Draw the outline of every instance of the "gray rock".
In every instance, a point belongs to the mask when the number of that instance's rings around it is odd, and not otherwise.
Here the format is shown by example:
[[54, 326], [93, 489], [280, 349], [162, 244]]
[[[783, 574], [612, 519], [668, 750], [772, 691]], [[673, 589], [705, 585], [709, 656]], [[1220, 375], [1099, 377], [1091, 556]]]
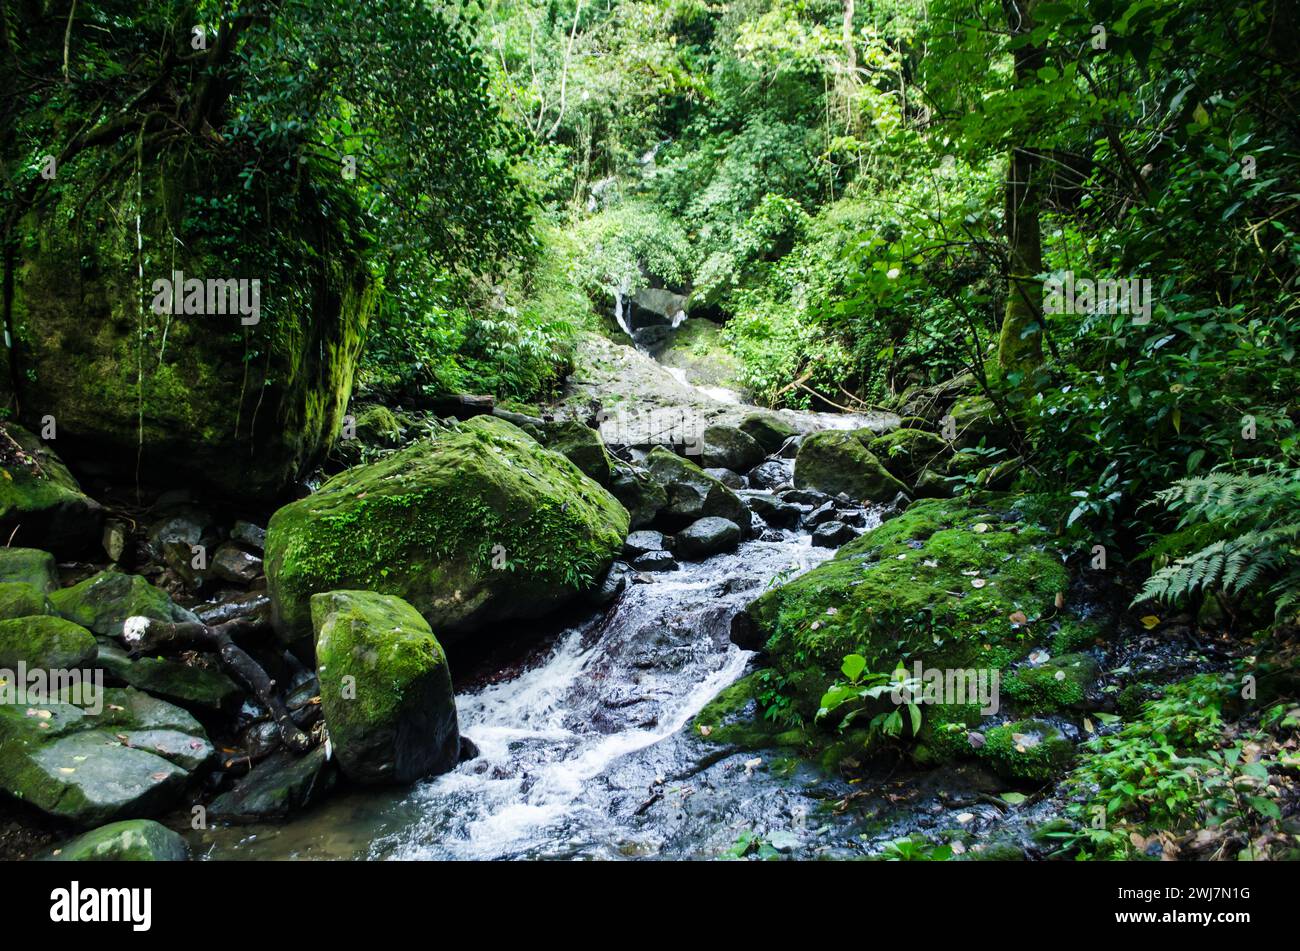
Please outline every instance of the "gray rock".
[[633, 558], [646, 553], [664, 551], [668, 550], [664, 535], [660, 532], [649, 530], [640, 530], [630, 533], [625, 541], [623, 552], [626, 557]]
[[807, 515], [804, 520], [805, 525], [809, 527], [815, 527], [837, 519], [838, 515], [837, 509], [833, 501], [828, 501], [819, 506]]
[[189, 857], [189, 848], [182, 836], [155, 821], [146, 819], [134, 819], [109, 824], [93, 830], [65, 843], [43, 858], [49, 861], [186, 861]]
[[640, 571], [651, 572], [676, 570], [678, 565], [672, 554], [666, 551], [649, 551], [635, 557], [631, 563], [632, 567]]
[[723, 483], [727, 487], [733, 489], [741, 489], [746, 488], [747, 484], [746, 479], [731, 469], [720, 467], [710, 467], [703, 469], [704, 472]]
[[795, 528], [798, 524], [803, 513], [803, 509], [799, 506], [783, 502], [764, 495], [754, 495], [747, 500], [755, 512], [769, 525], [782, 528]]
[[849, 526], [839, 521], [829, 521], [818, 526], [812, 534], [811, 542], [815, 547], [837, 548], [857, 537], [857, 533]]
[[252, 550], [260, 552], [264, 550], [266, 533], [264, 528], [243, 520], [238, 520], [234, 525], [231, 531], [231, 540]]
[[798, 505], [806, 505], [816, 508], [832, 500], [830, 495], [810, 489], [792, 489], [778, 493], [778, 498], [785, 502]]
[[722, 425], [714, 425], [705, 429], [702, 435], [702, 462], [705, 467], [729, 469], [738, 472], [745, 472], [758, 465], [766, 455], [766, 450], [753, 438], [738, 428]]
[[219, 547], [213, 557], [211, 565], [213, 573], [224, 580], [237, 584], [250, 584], [260, 577], [263, 570], [261, 558], [246, 551], [232, 543], [226, 543]]
[[706, 517], [698, 520], [677, 534], [676, 543], [677, 553], [684, 558], [698, 560], [721, 552], [736, 549], [741, 537], [741, 528], [730, 520], [717, 517]]
[[208, 807], [209, 817], [239, 823], [284, 819], [320, 801], [329, 793], [337, 780], [337, 771], [333, 763], [326, 759], [324, 747], [319, 746], [301, 757], [285, 751], [272, 755], [260, 763], [231, 790], [215, 799]]
[[790, 485], [792, 480], [792, 469], [788, 464], [778, 460], [769, 460], [760, 464], [748, 473], [748, 479], [751, 486], [756, 489], [777, 490]]

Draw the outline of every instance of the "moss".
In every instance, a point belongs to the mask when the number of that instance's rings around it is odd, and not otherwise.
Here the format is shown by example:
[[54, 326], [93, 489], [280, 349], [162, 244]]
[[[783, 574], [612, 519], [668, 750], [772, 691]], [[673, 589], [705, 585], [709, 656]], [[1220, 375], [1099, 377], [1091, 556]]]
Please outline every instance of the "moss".
[[0, 619], [24, 618], [29, 616], [54, 614], [54, 610], [44, 592], [30, 584], [19, 582], [0, 582]]
[[980, 752], [981, 758], [985, 760], [1000, 774], [1009, 779], [1030, 782], [1045, 782], [1065, 771], [1074, 759], [1074, 745], [1052, 724], [1038, 720], [1024, 720], [995, 727], [985, 733], [985, 743]]
[[20, 661], [29, 667], [50, 670], [69, 670], [83, 668], [96, 658], [97, 646], [94, 637], [82, 627], [60, 618], [47, 615], [0, 621], [0, 667], [14, 670]]
[[739, 424], [738, 428], [757, 442], [769, 454], [776, 453], [790, 437], [796, 435], [797, 431], [775, 415], [767, 413], [754, 413], [745, 417]]
[[454, 635], [495, 619], [539, 616], [587, 588], [608, 569], [626, 537], [629, 516], [619, 503], [560, 454], [547, 451], [511, 424], [487, 415], [445, 429], [433, 440], [416, 444], [370, 465], [356, 467], [333, 478], [314, 495], [276, 511], [268, 527], [265, 565], [278, 628], [290, 641], [310, 634], [309, 598], [316, 593], [338, 589], [368, 590], [399, 596], [413, 604], [443, 636]]
[[1066, 589], [1069, 577], [1046, 532], [1018, 519], [1010, 498], [978, 500], [924, 500], [841, 549], [834, 558], [780, 588], [767, 592], [746, 609], [798, 713], [809, 720], [816, 711], [821, 694], [837, 676], [844, 655], [862, 653], [872, 671], [891, 670], [899, 662], [921, 661], [930, 668], [1000, 668], [1029, 652], [1058, 594]]
[[760, 698], [768, 688], [765, 672], [757, 671], [742, 678], [723, 690], [697, 714], [691, 725], [691, 733], [709, 743], [739, 747], [743, 749], [759, 749], [780, 746], [805, 746], [809, 739], [803, 731], [765, 717]]
[[938, 468], [942, 466], [952, 451], [950, 444], [935, 434], [918, 429], [900, 428], [879, 437], [870, 430], [862, 430], [855, 434], [893, 475], [909, 485], [914, 485], [922, 471], [932, 466]]
[[1088, 654], [1067, 654], [1055, 658], [1039, 666], [1015, 670], [1003, 680], [1002, 693], [1016, 704], [1017, 708], [1028, 713], [1051, 713], [1079, 707], [1085, 699], [1087, 688], [1098, 677], [1099, 669], [1097, 662]]
[[[2, 425], [7, 438], [0, 440], [0, 529], [10, 544], [38, 543], [45, 548], [65, 554], [80, 554], [98, 541], [103, 514], [102, 507], [82, 493], [78, 484], [61, 460], [33, 434], [12, 423]], [[11, 439], [20, 448], [16, 452], [10, 443]]]
[[1104, 625], [1096, 620], [1068, 618], [1062, 619], [1059, 628], [1052, 641], [1052, 652], [1057, 655], [1072, 653], [1084, 647], [1091, 646], [1105, 639], [1107, 631]]
[[64, 844], [47, 858], [57, 861], [184, 861], [189, 857], [188, 846], [180, 835], [152, 820], [134, 819], [109, 824], [86, 833]]
[[0, 548], [0, 582], [19, 582], [29, 584], [46, 593], [54, 591], [58, 588], [58, 575], [54, 557], [49, 552], [30, 548], [7, 548]]
[[193, 616], [175, 605], [167, 594], [141, 577], [110, 569], [98, 573], [71, 587], [54, 592], [48, 597], [59, 615], [97, 634], [114, 637], [121, 636], [126, 617], [140, 616], [163, 621], [193, 620]]

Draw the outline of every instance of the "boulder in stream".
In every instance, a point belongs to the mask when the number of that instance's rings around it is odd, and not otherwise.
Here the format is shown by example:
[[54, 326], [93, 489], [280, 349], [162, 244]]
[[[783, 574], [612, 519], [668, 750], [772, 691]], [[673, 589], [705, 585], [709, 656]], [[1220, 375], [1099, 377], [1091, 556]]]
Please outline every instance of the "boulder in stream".
[[104, 512], [100, 504], [83, 493], [78, 483], [57, 455], [35, 435], [12, 423], [0, 424], [0, 499], [0, 533], [8, 542], [19, 546], [40, 544], [41, 548], [62, 555], [78, 555], [93, 549], [100, 541]]
[[725, 551], [734, 550], [739, 543], [742, 534], [739, 525], [729, 520], [717, 517], [706, 517], [698, 520], [676, 534], [676, 552], [684, 559], [699, 560]]
[[861, 501], [885, 501], [906, 490], [906, 486], [890, 473], [854, 433], [834, 430], [814, 433], [806, 437], [800, 447], [795, 463], [794, 482], [796, 488], [809, 488], [832, 495], [843, 493], [853, 499]]

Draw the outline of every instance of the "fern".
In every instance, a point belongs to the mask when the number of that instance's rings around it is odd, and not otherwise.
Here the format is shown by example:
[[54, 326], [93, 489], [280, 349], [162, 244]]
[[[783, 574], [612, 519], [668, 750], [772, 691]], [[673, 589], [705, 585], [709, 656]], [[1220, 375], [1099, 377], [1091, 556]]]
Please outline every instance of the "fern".
[[1176, 603], [1200, 592], [1217, 591], [1234, 598], [1270, 579], [1269, 594], [1276, 599], [1275, 616], [1279, 621], [1290, 617], [1300, 606], [1300, 469], [1271, 463], [1255, 473], [1219, 473], [1182, 480], [1157, 494], [1155, 501], [1181, 516], [1176, 533], [1151, 548], [1150, 555], [1166, 554], [1179, 542], [1195, 541], [1201, 547], [1153, 573], [1135, 600]]

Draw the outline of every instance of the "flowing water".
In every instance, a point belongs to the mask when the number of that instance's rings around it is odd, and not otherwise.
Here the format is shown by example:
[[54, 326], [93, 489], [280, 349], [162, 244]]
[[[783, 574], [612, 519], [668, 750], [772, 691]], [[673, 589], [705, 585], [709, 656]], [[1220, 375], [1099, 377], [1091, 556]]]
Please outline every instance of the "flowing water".
[[336, 857], [381, 859], [668, 856], [716, 856], [754, 825], [800, 827], [806, 787], [824, 781], [791, 762], [783, 771], [757, 767], [764, 758], [718, 749], [694, 736], [688, 725], [692, 717], [721, 690], [743, 674], [752, 656], [729, 643], [730, 618], [773, 581], [808, 569], [832, 553], [810, 545], [807, 533], [768, 531], [766, 540], [749, 540], [737, 550], [629, 585], [613, 606], [565, 630], [511, 677], [458, 695], [461, 731], [479, 746], [480, 756], [402, 793], [360, 791], [338, 796], [283, 826], [225, 828], [202, 833], [195, 850], [207, 858]]

